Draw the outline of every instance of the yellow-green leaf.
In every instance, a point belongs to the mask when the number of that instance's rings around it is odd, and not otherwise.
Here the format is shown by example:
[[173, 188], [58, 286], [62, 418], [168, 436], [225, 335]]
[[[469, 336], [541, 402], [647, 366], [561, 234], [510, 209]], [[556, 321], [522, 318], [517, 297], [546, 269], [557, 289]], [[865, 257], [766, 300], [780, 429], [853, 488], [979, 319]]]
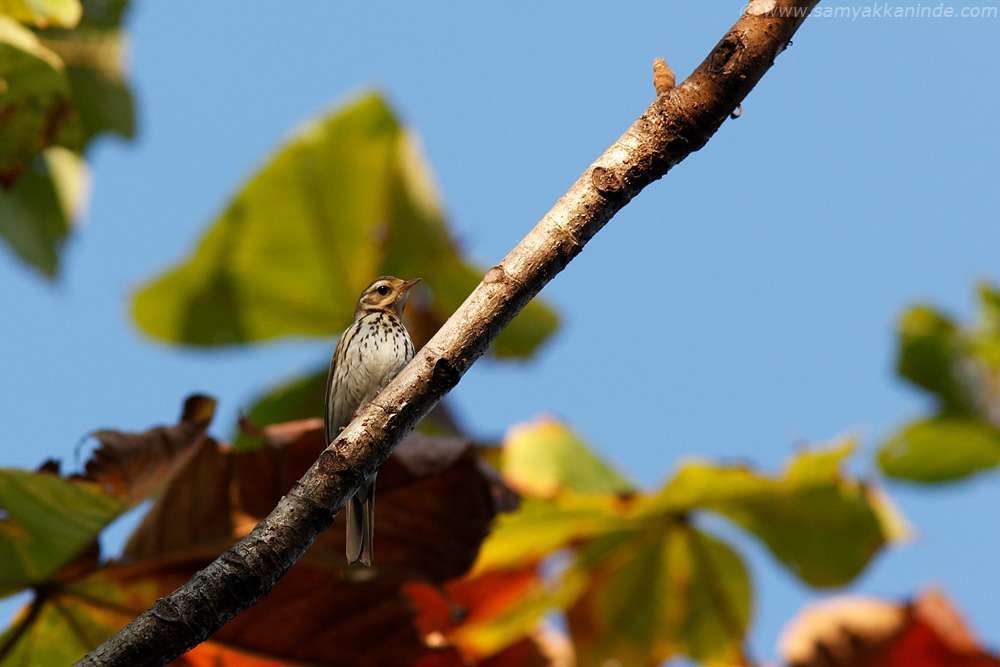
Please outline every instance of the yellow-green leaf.
[[929, 419], [916, 421], [906, 426], [883, 444], [878, 455], [879, 465], [886, 474], [893, 477], [928, 482], [946, 481], [965, 477], [975, 472], [1000, 465], [1000, 432], [988, 424], [972, 418], [940, 416]]
[[516, 641], [544, 614], [547, 604], [566, 610], [581, 665], [601, 665], [612, 659], [624, 664], [653, 665], [673, 656], [686, 655], [711, 666], [738, 663], [751, 603], [748, 577], [740, 558], [729, 546], [697, 529], [698, 515], [711, 512], [730, 519], [760, 538], [782, 562], [812, 586], [842, 585], [858, 574], [883, 544], [906, 536], [906, 523], [885, 496], [844, 475], [842, 465], [854, 446], [852, 442], [807, 450], [796, 456], [781, 475], [767, 476], [744, 466], [685, 465], [660, 492], [619, 495], [621, 478], [613, 474], [568, 430], [548, 420], [510, 431], [504, 445], [502, 469], [526, 496], [517, 512], [501, 516], [482, 547], [472, 577], [499, 571], [514, 572], [542, 563], [541, 572], [553, 571], [544, 563], [568, 561], [568, 568], [554, 568], [558, 575], [504, 612], [505, 621], [478, 622], [462, 628], [462, 641], [490, 653]]
[[[383, 99], [368, 93], [325, 117], [306, 125], [251, 178], [205, 235], [193, 255], [179, 266], [139, 290], [134, 299], [134, 315], [138, 325], [149, 334], [168, 341], [192, 345], [234, 344], [292, 335], [331, 336], [348, 327], [358, 295], [370, 281], [381, 274], [424, 278], [407, 308], [410, 330], [418, 344], [427, 340], [467, 295], [483, 273], [464, 262], [448, 232], [430, 173], [411, 133], [402, 128]], [[498, 338], [495, 349], [498, 354], [528, 355], [555, 327], [555, 315], [536, 303], [526, 308]]]
[[750, 614], [751, 592], [748, 576], [739, 556], [727, 545], [684, 523], [674, 523], [664, 530], [660, 539], [633, 540], [610, 549], [596, 541], [583, 550], [575, 568], [585, 570], [591, 585], [566, 613], [577, 654], [577, 664], [582, 667], [607, 665], [609, 660], [626, 665], [656, 665], [671, 657], [685, 655], [707, 665], [738, 665], [742, 656], [742, 639]]
[[781, 477], [763, 476], [745, 467], [726, 467], [695, 463], [685, 466], [654, 502], [654, 506], [673, 511], [710, 510], [730, 518], [761, 539], [779, 560], [812, 586], [836, 586], [845, 584], [859, 574], [878, 550], [899, 532], [889, 527], [900, 525], [900, 519], [885, 514], [891, 507], [875, 500], [864, 484], [842, 476], [840, 466], [853, 447], [853, 442], [827, 448], [805, 451], [795, 458]]
[[532, 423], [511, 427], [504, 444], [501, 468], [506, 479], [522, 492], [535, 497], [550, 497], [563, 490], [581, 494], [627, 494], [634, 490], [630, 482], [622, 475], [598, 457], [566, 427], [552, 419], [545, 419]]
[[127, 507], [125, 502], [102, 493], [96, 484], [69, 481], [50, 474], [6, 469], [0, 471], [0, 596], [45, 581], [89, 546], [104, 527]]
[[140, 578], [128, 580], [126, 586], [108, 576], [106, 567], [80, 579], [62, 582], [39, 593], [31, 603], [23, 608], [0, 638], [0, 667], [21, 667], [25, 665], [69, 665], [74, 663], [151, 605], [158, 596], [156, 586]]
[[74, 27], [79, 21], [82, 14], [82, 8], [79, 0], [0, 0], [0, 15], [6, 15], [18, 21], [35, 25], [42, 27], [52, 25], [64, 27]]
[[626, 518], [614, 499], [603, 497], [580, 497], [563, 497], [558, 504], [550, 501], [525, 498], [516, 512], [499, 516], [490, 535], [483, 543], [474, 571], [513, 568], [536, 562], [560, 549], [600, 535], [622, 531], [626, 524]]

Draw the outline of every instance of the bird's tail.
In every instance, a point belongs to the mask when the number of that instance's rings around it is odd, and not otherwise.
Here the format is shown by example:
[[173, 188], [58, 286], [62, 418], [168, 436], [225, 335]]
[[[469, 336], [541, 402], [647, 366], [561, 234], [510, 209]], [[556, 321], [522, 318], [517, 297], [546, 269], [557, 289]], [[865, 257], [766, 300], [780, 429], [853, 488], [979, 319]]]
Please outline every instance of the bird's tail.
[[372, 474], [364, 483], [355, 496], [349, 499], [347, 506], [347, 524], [346, 553], [348, 564], [360, 563], [366, 566], [371, 566], [373, 557], [374, 499], [376, 475]]

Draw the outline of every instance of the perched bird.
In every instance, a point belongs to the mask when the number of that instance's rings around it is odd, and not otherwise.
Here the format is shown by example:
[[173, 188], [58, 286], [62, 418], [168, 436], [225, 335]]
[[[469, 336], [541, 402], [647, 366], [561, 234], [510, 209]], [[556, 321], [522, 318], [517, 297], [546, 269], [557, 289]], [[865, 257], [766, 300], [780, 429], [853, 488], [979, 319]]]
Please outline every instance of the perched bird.
[[[375, 397], [414, 356], [414, 345], [400, 319], [410, 290], [420, 279], [405, 281], [389, 276], [383, 276], [371, 283], [361, 294], [355, 310], [353, 323], [341, 336], [334, 351], [328, 376], [325, 405], [325, 427], [327, 442], [332, 442], [359, 411]], [[374, 496], [376, 477], [374, 472], [347, 505], [347, 527], [346, 552], [349, 565], [358, 562], [371, 566], [373, 550]]]

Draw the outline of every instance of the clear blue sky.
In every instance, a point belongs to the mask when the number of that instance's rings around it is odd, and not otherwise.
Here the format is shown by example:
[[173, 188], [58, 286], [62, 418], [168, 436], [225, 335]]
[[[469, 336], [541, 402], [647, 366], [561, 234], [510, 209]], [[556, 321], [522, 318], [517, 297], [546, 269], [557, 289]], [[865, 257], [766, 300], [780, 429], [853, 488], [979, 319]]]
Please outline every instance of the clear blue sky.
[[[499, 436], [512, 423], [548, 412], [564, 419], [639, 483], [657, 485], [687, 456], [747, 461], [775, 471], [798, 445], [852, 432], [863, 437], [855, 471], [870, 476], [872, 446], [893, 426], [927, 408], [927, 400], [894, 377], [894, 321], [905, 305], [923, 299], [968, 318], [977, 279], [1000, 281], [1000, 144], [995, 117], [1000, 106], [999, 19], [812, 18], [743, 105], [743, 116], [630, 204], [542, 294], [562, 313], [564, 326], [537, 359], [522, 365], [477, 364], [452, 394], [463, 419], [478, 435]], [[502, 258], [586, 168], [653, 100], [651, 61], [663, 56], [682, 79], [699, 63], [741, 13], [741, 3], [366, 3], [298, 2], [294, 6], [219, 0], [201, 5], [137, 2], [128, 20], [140, 131], [136, 142], [104, 140], [90, 154], [95, 184], [87, 220], [66, 249], [62, 278], [51, 287], [0, 250], [2, 465], [33, 467], [49, 456], [71, 461], [80, 437], [97, 428], [143, 429], [176, 418], [183, 396], [200, 389], [221, 399], [215, 434], [228, 437], [237, 410], [262, 388], [325, 363], [334, 340], [285, 341], [237, 351], [181, 351], [142, 337], [130, 323], [129, 294], [153, 274], [184, 257], [233, 191], [296, 126], [362, 87], [378, 86], [423, 140], [461, 244], [486, 267]], [[931, 584], [944, 586], [992, 646], [1000, 647], [1000, 611], [992, 568], [1000, 553], [994, 514], [1000, 502], [1000, 472], [948, 487], [925, 489], [890, 482], [887, 489], [919, 531], [915, 542], [883, 553], [849, 591], [906, 597]], [[771, 656], [780, 626], [817, 593], [800, 585], [749, 539], [736, 535], [749, 557], [758, 599], [751, 642], [757, 656]]]

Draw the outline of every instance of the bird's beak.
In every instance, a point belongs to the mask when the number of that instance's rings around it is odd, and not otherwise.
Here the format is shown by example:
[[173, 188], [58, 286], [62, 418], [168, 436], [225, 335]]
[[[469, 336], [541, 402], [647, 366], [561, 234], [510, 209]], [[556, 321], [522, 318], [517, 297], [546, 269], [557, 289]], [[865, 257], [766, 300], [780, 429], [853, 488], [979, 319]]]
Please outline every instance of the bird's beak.
[[412, 280], [405, 282], [399, 287], [399, 291], [402, 295], [406, 293], [422, 279], [417, 278]]

